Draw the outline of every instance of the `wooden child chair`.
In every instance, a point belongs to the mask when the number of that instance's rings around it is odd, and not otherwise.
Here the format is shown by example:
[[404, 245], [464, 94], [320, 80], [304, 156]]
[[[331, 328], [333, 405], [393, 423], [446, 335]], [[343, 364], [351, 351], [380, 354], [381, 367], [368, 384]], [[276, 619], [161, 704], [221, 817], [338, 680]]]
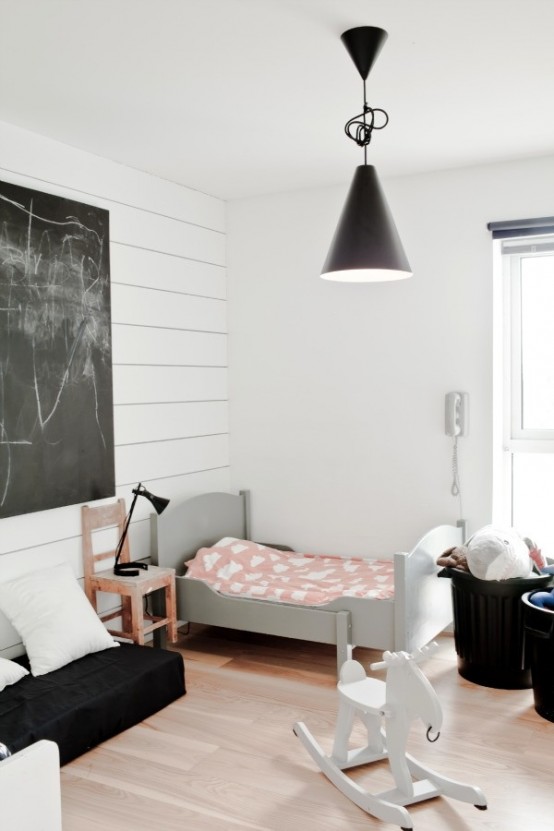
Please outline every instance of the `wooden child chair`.
[[[167, 626], [168, 640], [173, 644], [177, 639], [175, 581], [175, 569], [149, 565], [147, 570], [140, 570], [137, 575], [129, 576], [114, 575], [113, 568], [97, 571], [97, 564], [115, 556], [115, 548], [99, 553], [94, 553], [93, 532], [116, 527], [118, 540], [123, 533], [126, 517], [125, 499], [118, 499], [115, 503], [94, 507], [82, 506], [82, 530], [85, 588], [86, 595], [97, 612], [97, 592], [106, 592], [121, 595], [121, 608], [99, 615], [102, 622], [121, 617], [122, 630], [108, 628], [109, 634], [144, 645], [146, 635]], [[162, 588], [165, 595], [165, 616], [156, 616], [144, 612], [144, 597]], [[120, 563], [130, 562], [129, 542], [126, 536], [120, 555]]]

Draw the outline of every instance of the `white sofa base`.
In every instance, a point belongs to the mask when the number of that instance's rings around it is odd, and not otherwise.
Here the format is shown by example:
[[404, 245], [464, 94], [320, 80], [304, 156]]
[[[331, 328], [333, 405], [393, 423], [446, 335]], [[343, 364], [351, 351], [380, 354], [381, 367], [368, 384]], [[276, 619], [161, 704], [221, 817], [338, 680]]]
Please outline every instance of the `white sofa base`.
[[60, 769], [58, 747], [53, 741], [42, 740], [0, 761], [0, 820], [2, 828], [20, 831], [62, 831], [61, 812]]

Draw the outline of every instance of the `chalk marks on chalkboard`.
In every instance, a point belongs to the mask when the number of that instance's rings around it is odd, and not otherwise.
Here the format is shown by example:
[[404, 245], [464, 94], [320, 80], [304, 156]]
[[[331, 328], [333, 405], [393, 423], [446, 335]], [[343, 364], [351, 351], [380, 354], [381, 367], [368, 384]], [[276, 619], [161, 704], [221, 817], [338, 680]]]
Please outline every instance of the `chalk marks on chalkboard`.
[[113, 495], [115, 491], [113, 447], [113, 413], [109, 249], [109, 213], [103, 209], [0, 181], [0, 517], [48, 509]]

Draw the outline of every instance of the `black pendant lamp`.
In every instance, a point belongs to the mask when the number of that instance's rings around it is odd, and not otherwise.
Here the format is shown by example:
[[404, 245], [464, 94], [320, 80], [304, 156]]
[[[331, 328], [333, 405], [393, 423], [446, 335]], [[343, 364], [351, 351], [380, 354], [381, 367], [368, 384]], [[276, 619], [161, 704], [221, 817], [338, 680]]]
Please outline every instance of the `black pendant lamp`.
[[325, 279], [344, 282], [369, 282], [398, 280], [410, 277], [412, 273], [374, 166], [367, 164], [367, 147], [371, 141], [373, 130], [383, 129], [388, 122], [388, 115], [383, 109], [369, 107], [366, 98], [366, 79], [387, 37], [387, 33], [379, 28], [366, 26], [351, 29], [343, 33], [341, 38], [363, 80], [363, 112], [349, 120], [345, 126], [346, 135], [364, 149], [364, 164], [357, 167], [321, 276]]

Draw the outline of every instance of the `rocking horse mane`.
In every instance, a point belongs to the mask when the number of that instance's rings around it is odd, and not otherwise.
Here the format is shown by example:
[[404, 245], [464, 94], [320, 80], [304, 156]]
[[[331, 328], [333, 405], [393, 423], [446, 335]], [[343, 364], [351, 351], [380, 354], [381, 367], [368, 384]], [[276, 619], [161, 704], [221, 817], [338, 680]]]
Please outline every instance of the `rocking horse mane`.
[[404, 710], [409, 720], [420, 718], [426, 728], [431, 728], [435, 733], [439, 732], [442, 725], [442, 709], [437, 695], [433, 687], [413, 657], [406, 653], [396, 653], [396, 660], [392, 660], [388, 665], [386, 688], [386, 703], [388, 711]]

